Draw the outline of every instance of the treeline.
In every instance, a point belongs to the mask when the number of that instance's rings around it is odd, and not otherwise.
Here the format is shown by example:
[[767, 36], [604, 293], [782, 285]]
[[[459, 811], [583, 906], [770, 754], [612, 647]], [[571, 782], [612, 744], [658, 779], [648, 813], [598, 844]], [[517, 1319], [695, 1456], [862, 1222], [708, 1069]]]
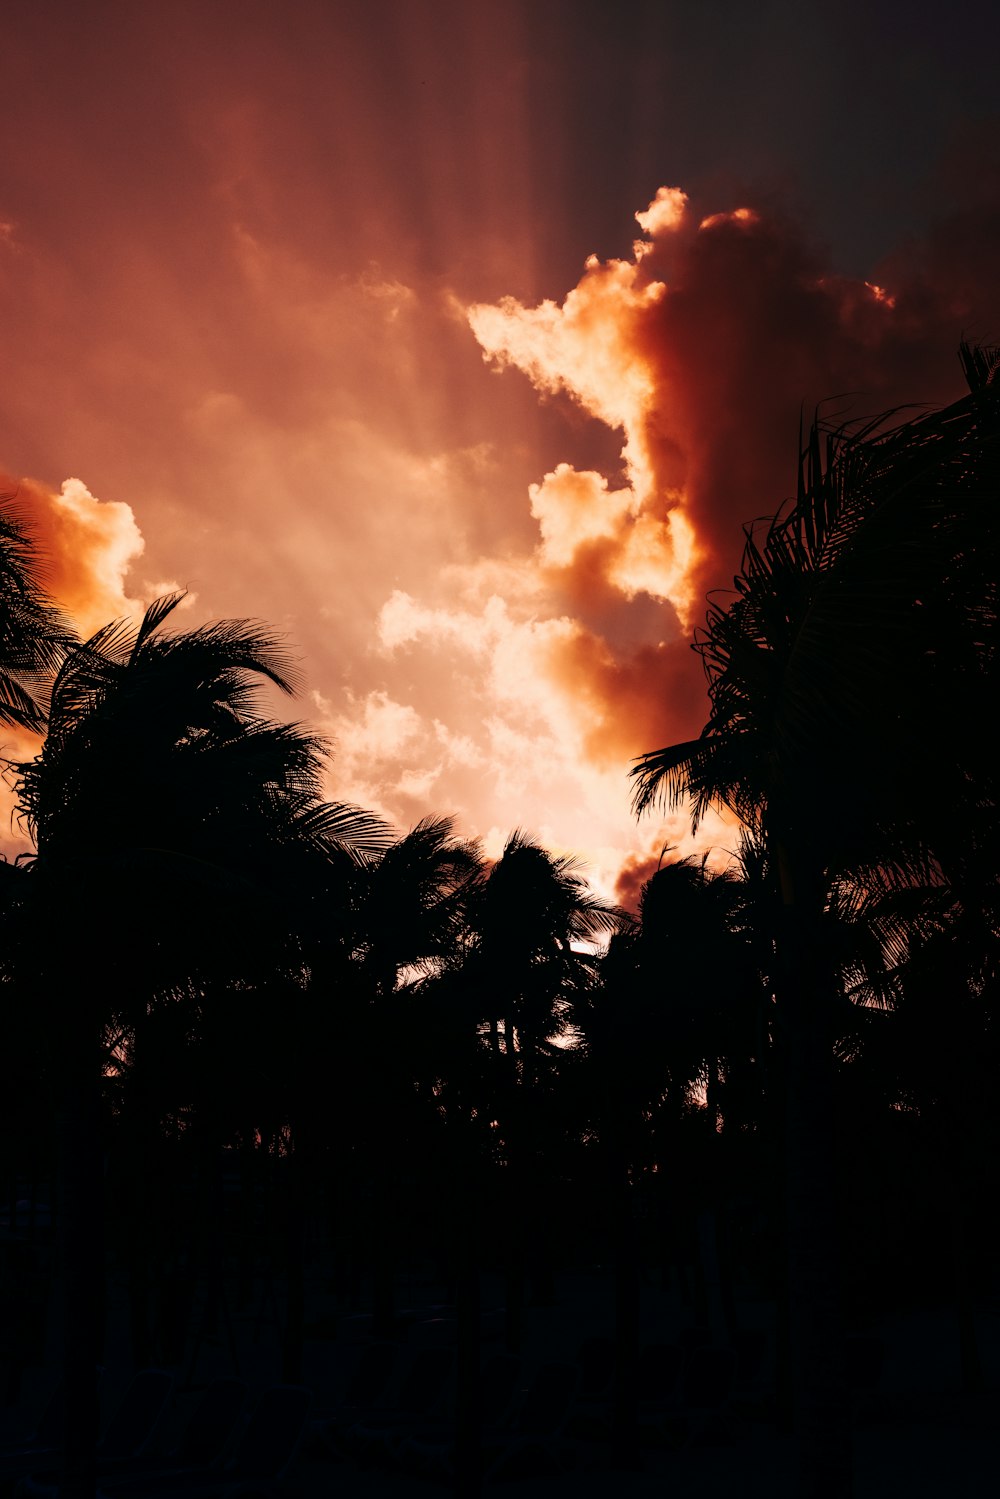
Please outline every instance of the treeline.
[[[827, 1354], [844, 1329], [891, 1305], [943, 1301], [956, 1311], [965, 1387], [982, 1381], [972, 1312], [996, 1268], [985, 1216], [998, 1185], [996, 784], [998, 397], [994, 351], [962, 348], [969, 397], [916, 419], [809, 437], [795, 503], [748, 535], [734, 594], [712, 604], [696, 643], [709, 677], [709, 719], [698, 741], [645, 755], [636, 768], [637, 806], [692, 797], [696, 819], [713, 801], [731, 807], [745, 827], [740, 861], [722, 875], [693, 860], [666, 863], [646, 885], [634, 916], [597, 899], [577, 866], [516, 831], [495, 863], [438, 817], [400, 837], [369, 812], [323, 800], [324, 746], [300, 726], [271, 722], [259, 706], [262, 683], [290, 690], [291, 666], [278, 639], [247, 620], [172, 630], [176, 594], [153, 603], [140, 625], [116, 622], [81, 644], [39, 588], [28, 533], [9, 506], [0, 523], [0, 721], [45, 730], [39, 756], [7, 768], [37, 853], [0, 869], [0, 969], [5, 1066], [0, 1142], [11, 1233], [42, 1232], [29, 1207], [59, 1179], [56, 1220], [67, 1287], [66, 1376], [87, 1392], [100, 1354], [104, 1276], [110, 1263], [127, 1275], [136, 1364], [184, 1357], [184, 1290], [194, 1274], [246, 1296], [263, 1260], [285, 1279], [283, 1375], [301, 1372], [306, 1261], [319, 1257], [338, 1287], [369, 1290], [377, 1327], [392, 1329], [397, 1270], [432, 1256], [461, 1291], [486, 1264], [504, 1271], [508, 1341], [516, 1346], [524, 1300], [549, 1296], [560, 1266], [606, 1263], [618, 1278], [620, 1365], [636, 1349], [636, 1278], [670, 1266], [689, 1279], [693, 1321], [707, 1318], [697, 1225], [713, 1225], [729, 1336], [740, 1338], [737, 1283], [781, 1307], [783, 1388], [797, 1387], [805, 1448], [836, 1468], [839, 1376]], [[83, 1471], [95, 1420], [92, 1393], [76, 1403], [68, 1442]], [[31, 1351], [30, 1316], [10, 1367]]]

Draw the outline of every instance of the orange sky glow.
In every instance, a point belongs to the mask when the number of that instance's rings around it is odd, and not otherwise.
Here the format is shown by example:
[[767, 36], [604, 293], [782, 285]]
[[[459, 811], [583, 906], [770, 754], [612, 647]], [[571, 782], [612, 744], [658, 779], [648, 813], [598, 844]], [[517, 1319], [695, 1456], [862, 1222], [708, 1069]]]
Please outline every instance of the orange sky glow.
[[[994, 270], [1000, 198], [981, 175], [928, 204], [922, 220], [845, 274], [797, 197], [793, 168], [739, 164], [723, 176], [652, 130], [652, 104], [634, 103], [629, 170], [614, 175], [610, 140], [573, 138], [573, 57], [557, 68], [528, 6], [376, 3], [367, 21], [345, 4], [246, 5], [139, 7], [107, 2], [60, 23], [55, 6], [16, 7], [5, 67], [20, 84], [0, 172], [0, 310], [7, 356], [0, 420], [0, 462], [43, 547], [49, 585], [84, 633], [176, 586], [191, 591], [180, 624], [224, 616], [261, 616], [297, 645], [306, 685], [294, 713], [332, 741], [329, 795], [375, 808], [403, 830], [428, 812], [450, 814], [493, 855], [518, 825], [556, 851], [579, 853], [599, 889], [631, 897], [666, 845], [692, 849], [685, 815], [635, 825], [629, 810], [628, 763], [641, 752], [698, 732], [706, 709], [702, 668], [689, 646], [707, 591], [732, 581], [745, 522], [773, 511], [794, 488], [799, 413], [817, 404], [863, 416], [905, 400], [944, 401], [959, 394], [958, 338], [1000, 332]], [[581, 154], [621, 189], [589, 205]], [[733, 847], [733, 829], [710, 822], [697, 846]], [[8, 851], [24, 846], [7, 801], [0, 831]], [[31, 747], [9, 735], [2, 752], [17, 757]]]

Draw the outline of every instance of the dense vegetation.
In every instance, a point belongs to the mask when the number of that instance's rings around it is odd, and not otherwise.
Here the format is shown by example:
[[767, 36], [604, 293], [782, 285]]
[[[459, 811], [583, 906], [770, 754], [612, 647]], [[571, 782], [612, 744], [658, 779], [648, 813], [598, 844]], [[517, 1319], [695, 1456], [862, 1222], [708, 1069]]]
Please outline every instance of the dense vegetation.
[[[46, 729], [38, 758], [8, 767], [37, 854], [0, 869], [0, 969], [5, 1070], [0, 1140], [11, 1240], [41, 1234], [34, 1209], [61, 1185], [56, 1226], [69, 1285], [65, 1372], [80, 1394], [70, 1439], [85, 1492], [106, 1267], [128, 1275], [136, 1364], [183, 1359], [194, 1278], [248, 1290], [263, 1266], [285, 1278], [283, 1375], [300, 1372], [305, 1264], [320, 1260], [339, 1286], [368, 1287], [378, 1325], [392, 1328], [394, 1274], [403, 1263], [434, 1257], [460, 1287], [485, 1264], [504, 1269], [511, 1343], [525, 1298], [547, 1296], [559, 1266], [607, 1262], [619, 1278], [621, 1366], [635, 1346], [628, 1288], [643, 1267], [690, 1267], [698, 1317], [697, 1222], [715, 1223], [724, 1284], [739, 1280], [784, 1307], [806, 1445], [835, 1471], [838, 1377], [824, 1351], [879, 1307], [939, 1299], [957, 1311], [966, 1387], [981, 1380], [971, 1312], [992, 1271], [984, 1211], [998, 1188], [996, 758], [990, 709], [996, 695], [998, 413], [995, 353], [964, 349], [969, 396], [917, 419], [810, 436], [795, 503], [749, 532], [734, 593], [712, 604], [696, 642], [708, 675], [709, 720], [697, 741], [647, 754], [636, 765], [637, 809], [691, 797], [696, 820], [713, 801], [731, 807], [746, 828], [740, 865], [718, 875], [697, 860], [666, 863], [645, 886], [637, 914], [611, 908], [590, 892], [580, 869], [516, 830], [493, 865], [441, 817], [399, 836], [366, 811], [322, 800], [324, 748], [308, 731], [263, 717], [256, 689], [266, 681], [288, 691], [291, 671], [280, 642], [252, 621], [173, 631], [174, 596], [156, 601], [138, 627], [117, 621], [81, 644], [38, 587], [28, 530], [8, 505], [0, 525], [0, 723]], [[21, 1330], [9, 1333], [11, 1377], [34, 1352], [33, 1297], [15, 1283]]]

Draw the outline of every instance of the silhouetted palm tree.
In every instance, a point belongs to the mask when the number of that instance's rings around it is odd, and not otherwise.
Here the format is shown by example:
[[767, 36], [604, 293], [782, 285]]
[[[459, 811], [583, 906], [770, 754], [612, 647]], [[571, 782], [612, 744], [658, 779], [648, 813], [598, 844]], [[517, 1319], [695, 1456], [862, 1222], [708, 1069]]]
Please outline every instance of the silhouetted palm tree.
[[359, 955], [377, 996], [384, 1001], [394, 993], [402, 979], [427, 973], [431, 967], [442, 965], [459, 943], [469, 889], [481, 872], [481, 857], [476, 846], [455, 837], [452, 818], [426, 818], [368, 863], [362, 892], [358, 935]]
[[464, 971], [488, 1026], [492, 1066], [492, 1095], [486, 1102], [488, 1117], [495, 1120], [504, 1163], [501, 1218], [507, 1231], [507, 1341], [513, 1349], [519, 1345], [529, 1229], [534, 1239], [540, 1283], [548, 1279], [549, 1202], [544, 1195], [545, 1160], [551, 1160], [557, 1112], [550, 1102], [554, 1066], [560, 1050], [554, 1044], [567, 1029], [570, 998], [590, 980], [594, 958], [585, 948], [617, 925], [618, 912], [590, 891], [574, 858], [552, 855], [518, 829], [509, 837], [502, 854], [470, 901], [471, 943]]
[[1000, 398], [995, 352], [962, 350], [972, 394], [946, 409], [882, 431], [879, 424], [827, 436], [825, 452], [815, 429], [804, 457], [797, 503], [760, 533], [750, 530], [732, 603], [712, 603], [697, 642], [709, 679], [710, 717], [699, 739], [643, 756], [636, 766], [638, 809], [691, 796], [696, 824], [711, 803], [722, 803], [763, 836], [778, 895], [776, 995], [787, 1049], [793, 1324], [798, 1343], [806, 1493], [847, 1493], [850, 1482], [837, 1390], [827, 1377], [837, 1336], [830, 1056], [842, 1005], [826, 919], [837, 880], [887, 888], [927, 883], [935, 863], [952, 854], [954, 809], [979, 810], [995, 825], [995, 780], [983, 732], [995, 659]]
[[[66, 1499], [92, 1494], [102, 1263], [100, 1240], [102, 1182], [97, 1159], [103, 1024], [111, 1014], [126, 1015], [137, 1025], [155, 994], [171, 992], [209, 970], [223, 940], [234, 972], [255, 948], [274, 896], [274, 863], [304, 844], [322, 852], [368, 830], [373, 820], [321, 804], [321, 746], [295, 727], [271, 724], [259, 712], [255, 692], [261, 679], [290, 691], [288, 656], [278, 640], [250, 621], [223, 622], [176, 635], [161, 630], [182, 596], [174, 593], [152, 604], [138, 627], [118, 621], [67, 652], [53, 684], [47, 737], [40, 756], [20, 767], [19, 800], [39, 850], [30, 874], [36, 910], [58, 926], [60, 940], [40, 951], [40, 990], [50, 1021], [62, 1104], [63, 1258], [68, 1285], [66, 1377], [69, 1418], [62, 1492]], [[96, 882], [101, 900], [87, 898]]]
[[[574, 1022], [582, 1037], [581, 1066], [589, 1100], [588, 1123], [599, 1141], [605, 1167], [610, 1258], [616, 1269], [617, 1355], [613, 1439], [623, 1461], [633, 1459], [636, 1393], [632, 1383], [639, 1342], [639, 1183], [691, 1243], [699, 1243], [697, 1213], [706, 1203], [715, 1207], [724, 1194], [720, 1153], [725, 1143], [719, 1133], [729, 1116], [728, 1091], [752, 1072], [763, 989], [741, 929], [741, 883], [730, 875], [713, 875], [703, 860], [685, 859], [662, 865], [642, 888], [638, 917], [613, 936], [601, 966], [601, 982], [574, 1004]], [[699, 1305], [699, 1321], [707, 1322], [707, 1306]]]
[[552, 855], [518, 829], [508, 839], [502, 854], [473, 899], [470, 912], [474, 933], [469, 978], [482, 986], [483, 1014], [488, 1014], [493, 1052], [499, 1054], [500, 1020], [509, 1075], [532, 1079], [539, 1052], [563, 1031], [567, 1019], [566, 1006], [585, 963], [584, 947], [615, 929], [620, 913], [590, 891], [576, 859]]
[[351, 1142], [353, 1174], [367, 1211], [358, 1211], [359, 1222], [367, 1216], [374, 1281], [374, 1307], [377, 1330], [388, 1335], [394, 1318], [394, 1267], [403, 1245], [400, 1193], [402, 1180], [420, 1171], [415, 1155], [426, 1143], [427, 1117], [436, 1107], [432, 1091], [440, 1062], [430, 1052], [436, 1032], [429, 1023], [434, 994], [427, 980], [441, 971], [462, 943], [467, 895], [481, 873], [479, 849], [455, 836], [450, 818], [426, 818], [379, 854], [364, 861], [357, 871], [352, 949], [358, 972], [347, 1004], [340, 1006], [340, 1044], [345, 1083], [340, 1100], [342, 1136]]

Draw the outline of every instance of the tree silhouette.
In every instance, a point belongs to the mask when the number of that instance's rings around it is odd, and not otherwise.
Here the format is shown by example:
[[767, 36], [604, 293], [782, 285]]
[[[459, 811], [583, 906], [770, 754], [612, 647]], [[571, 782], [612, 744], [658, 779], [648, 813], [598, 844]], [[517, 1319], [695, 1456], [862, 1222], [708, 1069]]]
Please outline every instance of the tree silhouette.
[[[19, 803], [38, 844], [30, 876], [36, 922], [58, 919], [61, 941], [38, 951], [39, 986], [52, 1031], [58, 1095], [62, 1098], [63, 1265], [67, 1280], [66, 1363], [68, 1425], [61, 1493], [67, 1498], [94, 1493], [95, 1376], [100, 1340], [102, 1182], [97, 1157], [104, 1028], [110, 1016], [126, 1016], [137, 1035], [153, 999], [175, 994], [217, 967], [219, 947], [226, 946], [231, 974], [258, 946], [258, 931], [267, 925], [275, 860], [302, 843], [321, 850], [382, 831], [376, 820], [321, 803], [322, 758], [318, 741], [294, 727], [269, 723], [257, 709], [256, 688], [261, 679], [289, 692], [289, 660], [280, 642], [253, 622], [229, 621], [171, 635], [161, 627], [183, 597], [174, 593], [151, 605], [138, 627], [119, 620], [67, 652], [53, 684], [47, 737], [39, 757], [19, 767]], [[95, 880], [114, 902], [108, 911], [85, 895]], [[116, 941], [101, 942], [101, 931], [113, 914]]]
[[[325, 747], [307, 728], [271, 721], [259, 692], [292, 690], [288, 652], [267, 627], [244, 619], [171, 632], [181, 594], [156, 600], [138, 625], [119, 620], [80, 644], [44, 598], [28, 536], [14, 512], [0, 512], [0, 724], [49, 730], [40, 754], [13, 769], [21, 812], [38, 854], [0, 868], [0, 972], [12, 1073], [5, 1096], [5, 1154], [12, 1186], [58, 1142], [68, 1435], [62, 1495], [91, 1498], [106, 1234], [129, 1273], [135, 1361], [182, 1359], [185, 1316], [167, 1314], [170, 1263], [195, 1265], [206, 1314], [228, 1305], [227, 1249], [239, 1248], [241, 1293], [262, 1262], [285, 1275], [282, 1376], [301, 1379], [310, 1254], [350, 1260], [352, 1299], [369, 1275], [377, 1329], [395, 1334], [393, 1263], [438, 1255], [456, 1294], [461, 1391], [456, 1423], [460, 1491], [479, 1491], [480, 1271], [497, 1264], [507, 1272], [508, 1342], [517, 1347], [530, 1270], [536, 1302], [554, 1292], [557, 1265], [611, 1259], [617, 1281], [618, 1373], [612, 1425], [617, 1460], [635, 1461], [634, 1390], [643, 1256], [667, 1243], [666, 1219], [689, 1232], [677, 1261], [684, 1297], [695, 1270], [695, 1320], [712, 1320], [699, 1258], [716, 1224], [723, 1319], [737, 1346], [742, 1329], [725, 1270], [736, 1222], [758, 1225], [746, 1268], [775, 1298], [779, 1352], [793, 1342], [804, 1496], [846, 1494], [850, 1475], [838, 1282], [857, 1308], [872, 1309], [869, 1242], [902, 1268], [894, 1295], [951, 1289], [967, 1390], [982, 1385], [973, 1314], [998, 1142], [990, 1082], [997, 1063], [996, 755], [988, 730], [996, 685], [998, 356], [963, 347], [970, 396], [943, 411], [808, 436], [796, 500], [749, 532], [733, 596], [714, 600], [696, 642], [709, 678], [709, 718], [699, 739], [644, 755], [636, 768], [637, 808], [691, 797], [696, 824], [712, 801], [728, 806], [744, 824], [739, 859], [721, 876], [700, 860], [675, 860], [647, 881], [634, 920], [594, 895], [576, 863], [516, 831], [493, 865], [437, 816], [396, 837], [375, 815], [325, 799]], [[225, 1161], [240, 1166], [241, 1195], [222, 1197]]]
[[[634, 1382], [640, 1335], [639, 1312], [640, 1240], [637, 1184], [641, 1182], [673, 1229], [697, 1244], [699, 1212], [724, 1196], [721, 1131], [729, 1116], [729, 1095], [732, 1088], [734, 1124], [743, 1124], [748, 1081], [757, 1069], [754, 1053], [763, 990], [741, 930], [741, 882], [731, 875], [713, 875], [704, 860], [684, 859], [662, 865], [642, 888], [638, 917], [614, 935], [601, 965], [601, 982], [579, 998], [572, 1012], [581, 1036], [589, 1123], [599, 1139], [603, 1158], [610, 1257], [616, 1273], [617, 1358], [613, 1429], [614, 1448], [624, 1463], [635, 1453], [637, 1394]], [[696, 1313], [699, 1323], [707, 1325], [708, 1311], [700, 1294]]]
[[480, 874], [479, 849], [455, 836], [450, 818], [427, 818], [358, 869], [353, 952], [358, 970], [342, 1035], [353, 1076], [342, 1097], [341, 1129], [353, 1146], [355, 1177], [363, 1181], [366, 1210], [357, 1214], [368, 1222], [374, 1284], [374, 1322], [382, 1335], [391, 1333], [394, 1316], [394, 1267], [402, 1249], [400, 1201], [401, 1181], [419, 1169], [414, 1156], [425, 1145], [427, 1121], [435, 1106], [431, 1092], [437, 1065], [429, 1046], [441, 1033], [428, 1025], [433, 989], [421, 981], [439, 972], [461, 941], [468, 893]]
[[475, 934], [470, 976], [481, 983], [494, 1053], [499, 1055], [500, 1021], [509, 1076], [531, 1080], [540, 1051], [565, 1028], [566, 1015], [564, 1007], [581, 966], [581, 947], [614, 929], [619, 913], [589, 890], [576, 859], [553, 856], [518, 829], [511, 836], [472, 903], [471, 918]]
[[635, 765], [637, 810], [691, 796], [696, 824], [713, 801], [727, 806], [764, 838], [778, 893], [776, 995], [787, 1049], [789, 1206], [793, 1332], [798, 1361], [804, 1493], [847, 1493], [850, 1463], [843, 1416], [843, 1386], [834, 1375], [839, 1328], [837, 1313], [831, 1055], [844, 1005], [828, 940], [831, 890], [843, 878], [883, 890], [928, 883], [935, 865], [952, 861], [954, 809], [976, 807], [995, 824], [994, 781], [983, 730], [995, 660], [997, 570], [995, 519], [1000, 405], [996, 353], [962, 349], [971, 395], [947, 408], [882, 431], [884, 422], [826, 436], [814, 428], [803, 460], [797, 502], [760, 532], [749, 530], [732, 603], [713, 602], [696, 643], [708, 675], [710, 717], [699, 739], [646, 755]]
[[553, 1146], [559, 1135], [558, 1107], [553, 1104], [554, 1066], [560, 1050], [554, 1043], [566, 1031], [573, 992], [591, 981], [592, 958], [581, 948], [615, 926], [619, 913], [589, 890], [576, 860], [551, 854], [519, 830], [510, 835], [502, 853], [470, 901], [471, 943], [465, 970], [488, 1028], [491, 1059], [491, 1095], [486, 1104], [489, 1119], [495, 1120], [503, 1164], [500, 1191], [506, 1253], [507, 1339], [511, 1349], [519, 1348], [529, 1242], [540, 1296], [550, 1274], [551, 1199], [545, 1196], [546, 1164], [554, 1160]]

